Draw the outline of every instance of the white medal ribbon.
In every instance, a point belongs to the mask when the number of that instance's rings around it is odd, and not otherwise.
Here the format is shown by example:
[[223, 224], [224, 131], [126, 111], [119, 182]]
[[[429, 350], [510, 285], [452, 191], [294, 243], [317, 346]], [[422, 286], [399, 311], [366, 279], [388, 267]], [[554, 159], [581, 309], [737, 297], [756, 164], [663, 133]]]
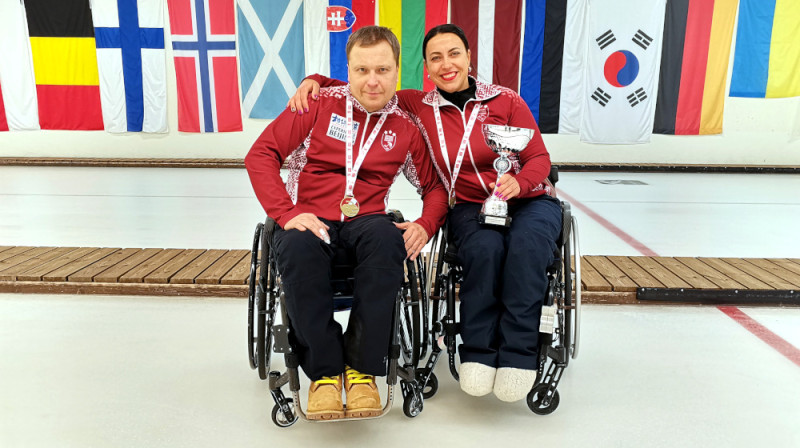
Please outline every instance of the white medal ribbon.
[[[387, 114], [383, 114], [377, 123], [366, 142], [362, 140], [362, 144], [359, 149], [359, 154], [354, 165], [353, 160], [353, 148], [354, 144], [353, 137], [353, 104], [352, 99], [348, 97], [346, 103], [346, 182], [345, 197], [352, 196], [358, 172], [370, 148], [387, 118]], [[369, 120], [367, 120], [364, 124], [364, 133]]]
[[[470, 136], [478, 115], [481, 105], [479, 101], [473, 109], [464, 132], [453, 167], [450, 180], [449, 203], [452, 208], [455, 203], [455, 184], [459, 174]], [[439, 107], [439, 103], [437, 100], [433, 105], [435, 120], [441, 151], [449, 171], [449, 159]]]

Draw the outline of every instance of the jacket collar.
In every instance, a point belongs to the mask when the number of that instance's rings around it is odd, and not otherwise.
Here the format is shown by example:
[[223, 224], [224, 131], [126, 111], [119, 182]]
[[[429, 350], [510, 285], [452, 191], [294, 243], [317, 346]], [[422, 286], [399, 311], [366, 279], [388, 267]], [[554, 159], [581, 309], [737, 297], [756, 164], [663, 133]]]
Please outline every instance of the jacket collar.
[[[492, 84], [482, 82], [470, 76], [470, 78], [475, 79], [476, 89], [475, 100], [480, 101], [484, 101], [492, 98], [502, 93], [502, 87]], [[452, 105], [452, 104], [440, 95], [438, 89], [435, 88], [424, 96], [422, 100], [423, 103], [432, 106], [438, 102], [439, 106]]]

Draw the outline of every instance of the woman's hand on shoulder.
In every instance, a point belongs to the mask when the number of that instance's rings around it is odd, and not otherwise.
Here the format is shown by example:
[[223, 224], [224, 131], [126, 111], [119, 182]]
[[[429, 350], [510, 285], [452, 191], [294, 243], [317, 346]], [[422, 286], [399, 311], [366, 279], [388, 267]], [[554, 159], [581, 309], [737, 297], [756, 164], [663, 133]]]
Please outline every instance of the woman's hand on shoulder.
[[317, 101], [320, 89], [320, 85], [316, 81], [309, 79], [304, 79], [298, 88], [294, 96], [289, 99], [287, 105], [291, 110], [293, 112], [298, 111], [301, 116], [304, 112], [308, 112], [309, 100], [309, 94], [312, 95], [313, 100]]
[[517, 180], [511, 174], [507, 173], [501, 177], [497, 183], [492, 183], [488, 186], [496, 191], [493, 192], [501, 199], [506, 200], [510, 199], [519, 195], [521, 191], [521, 188]]

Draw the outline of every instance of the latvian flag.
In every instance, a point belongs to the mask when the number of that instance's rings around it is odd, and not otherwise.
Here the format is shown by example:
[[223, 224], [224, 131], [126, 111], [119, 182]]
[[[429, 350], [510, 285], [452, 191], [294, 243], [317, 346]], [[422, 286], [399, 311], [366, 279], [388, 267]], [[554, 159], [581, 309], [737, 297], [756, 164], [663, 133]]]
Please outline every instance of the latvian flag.
[[579, 131], [583, 98], [582, 92], [586, 46], [586, 20], [587, 0], [527, 0], [525, 6], [525, 19], [522, 62], [520, 78], [520, 94], [531, 110], [542, 133], [555, 133], [574, 134]]
[[103, 125], [94, 33], [90, 8], [88, 0], [25, 0], [32, 56], [36, 82], [40, 125], [42, 129], [97, 130], [103, 129]]
[[722, 130], [725, 89], [734, 22], [736, 18], [737, 0], [671, 0], [667, 3], [657, 103], [653, 133], [681, 135], [720, 134]]
[[396, 34], [401, 46], [400, 67], [398, 83], [398, 89], [421, 89], [427, 91], [433, 89], [433, 83], [426, 78], [427, 73], [423, 67], [422, 43], [426, 32], [433, 27], [447, 22], [447, 0], [399, 0], [390, 2], [384, 1], [379, 4], [379, 24], [389, 28]]
[[465, 31], [470, 47], [473, 75], [481, 81], [501, 85], [517, 91], [519, 86], [521, 29], [522, 23], [522, 0], [460, 0], [451, 2], [451, 22], [461, 27]]
[[24, 6], [18, 1], [0, 1], [0, 98], [0, 130], [30, 130], [39, 129], [36, 87], [32, 63]]
[[242, 125], [235, 43], [235, 18], [233, 0], [168, 0], [169, 14], [178, 91], [178, 130], [182, 132], [219, 132], [242, 131]]
[[167, 132], [167, 95], [163, 20], [164, 0], [93, 0], [92, 11], [95, 29], [101, 95], [105, 128], [108, 132]]
[[346, 43], [351, 33], [361, 27], [375, 24], [375, 0], [304, 0], [304, 26], [305, 58], [306, 74], [316, 73], [344, 81], [348, 79], [346, 52]]

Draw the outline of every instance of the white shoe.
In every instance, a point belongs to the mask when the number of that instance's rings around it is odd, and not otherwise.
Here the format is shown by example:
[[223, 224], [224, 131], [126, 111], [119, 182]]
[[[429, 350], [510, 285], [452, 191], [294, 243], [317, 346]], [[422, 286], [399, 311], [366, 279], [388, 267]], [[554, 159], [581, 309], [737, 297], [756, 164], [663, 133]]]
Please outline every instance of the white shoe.
[[532, 388], [536, 380], [537, 374], [537, 370], [532, 370], [507, 367], [502, 367], [497, 369], [493, 390], [496, 397], [501, 400], [507, 402], [514, 402], [525, 398]]
[[460, 388], [466, 393], [473, 396], [483, 396], [488, 394], [492, 391], [495, 381], [495, 377], [497, 369], [480, 363], [472, 362], [461, 363], [459, 375]]

